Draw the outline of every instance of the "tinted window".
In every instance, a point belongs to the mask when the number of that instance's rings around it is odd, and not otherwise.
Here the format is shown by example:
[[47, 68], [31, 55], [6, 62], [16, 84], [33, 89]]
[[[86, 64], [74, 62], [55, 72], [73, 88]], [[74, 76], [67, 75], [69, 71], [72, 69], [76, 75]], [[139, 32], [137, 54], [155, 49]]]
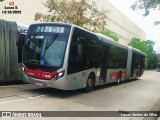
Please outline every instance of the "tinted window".
[[122, 68], [126, 68], [127, 64], [127, 61], [128, 51], [125, 49], [120, 48], [115, 46], [111, 46], [109, 52], [109, 68], [112, 69]]
[[98, 56], [99, 53], [100, 55], [100, 51], [97, 49], [100, 48], [98, 43], [97, 42], [97, 38], [96, 36], [92, 34], [77, 28], [75, 28], [72, 39], [72, 43], [71, 44], [69, 56], [68, 69], [68, 74], [69, 74], [85, 70], [85, 69], [89, 69], [97, 66], [101, 62], [99, 62], [100, 60]]
[[132, 67], [135, 68], [142, 68], [140, 69], [144, 68], [145, 56], [135, 52], [133, 52], [132, 61]]

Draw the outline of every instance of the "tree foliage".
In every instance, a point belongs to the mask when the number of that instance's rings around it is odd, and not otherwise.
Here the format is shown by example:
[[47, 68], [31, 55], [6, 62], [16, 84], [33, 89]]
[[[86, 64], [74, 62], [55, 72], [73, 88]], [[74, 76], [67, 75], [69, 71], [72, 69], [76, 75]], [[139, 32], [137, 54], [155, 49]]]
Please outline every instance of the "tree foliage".
[[3, 2], [5, 0], [0, 0], [0, 2]]
[[143, 41], [137, 38], [133, 38], [129, 44], [127, 45], [129, 45], [137, 49], [138, 49], [146, 54], [146, 60], [147, 64], [158, 64], [155, 62], [157, 62], [155, 57], [156, 55], [155, 50], [154, 52], [153, 48], [155, 44], [156, 43], [150, 40]]
[[[149, 15], [150, 11], [150, 9], [151, 9], [155, 10], [156, 8], [160, 9], [160, 0], [136, 0], [136, 2], [135, 3], [131, 5], [132, 10], [140, 10], [138, 9], [143, 10], [144, 10], [144, 12], [143, 16], [145, 16]], [[155, 24], [156, 25], [160, 24], [160, 21], [155, 21], [154, 25]]]
[[[92, 12], [92, 9], [91, 11], [92, 13], [89, 12], [89, 8], [86, 3], [91, 2], [90, 0], [70, 0], [47, 0], [47, 2], [43, 4], [48, 10], [48, 14], [44, 14], [37, 12], [35, 15], [35, 19], [36, 21], [49, 22], [59, 22], [72, 23], [82, 27], [87, 28], [93, 30], [99, 29], [103, 29], [103, 28], [106, 24], [106, 19], [108, 12], [103, 10], [97, 13]], [[96, 7], [94, 3], [90, 3], [93, 4], [91, 5]]]
[[119, 40], [118, 36], [115, 35], [111, 32], [107, 30], [101, 30], [100, 33], [111, 38], [115, 41], [118, 42]]

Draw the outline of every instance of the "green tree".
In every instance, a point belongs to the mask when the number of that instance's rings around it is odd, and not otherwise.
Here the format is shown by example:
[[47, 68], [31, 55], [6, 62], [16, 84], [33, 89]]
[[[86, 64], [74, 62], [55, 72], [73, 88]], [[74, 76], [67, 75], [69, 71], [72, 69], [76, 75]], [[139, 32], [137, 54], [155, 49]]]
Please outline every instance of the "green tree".
[[98, 33], [100, 33], [111, 38], [115, 41], [118, 42], [119, 40], [118, 36], [115, 35], [111, 32], [107, 30], [102, 30]]
[[0, 0], [0, 2], [3, 2], [5, 0]]
[[146, 44], [139, 39], [137, 38], [132, 38], [132, 39], [131, 41], [128, 45], [140, 50], [141, 51], [145, 53], [147, 52], [147, 48]]
[[[80, 1], [74, 0], [47, 0], [47, 2], [43, 4], [48, 10], [48, 14], [44, 14], [37, 12], [35, 15], [35, 19], [36, 21], [51, 22], [59, 22], [71, 23], [75, 24], [84, 28], [90, 29], [95, 31], [97, 29], [103, 29], [103, 25], [104, 27], [106, 24], [106, 19], [108, 12], [106, 11], [96, 11], [96, 14], [92, 9], [92, 7], [95, 6], [95, 3], [91, 2], [91, 0], [78, 0]], [[90, 7], [89, 4], [87, 3], [91, 3]], [[89, 11], [90, 8], [91, 14]], [[102, 27], [99, 27], [100, 26]]]
[[152, 63], [155, 65], [159, 63], [159, 61], [158, 54], [154, 53], [153, 52], [153, 56], [151, 62]]
[[[160, 7], [160, 0], [136, 0], [136, 2], [135, 3], [131, 5], [132, 10], [140, 10], [138, 9], [143, 10], [144, 10], [144, 12], [143, 16], [145, 16], [149, 15], [151, 9], [155, 10], [155, 9]], [[154, 24], [156, 25], [160, 24], [160, 21], [155, 21]]]
[[154, 57], [156, 53], [155, 52], [153, 49], [153, 48], [155, 44], [156, 43], [150, 40], [146, 40], [148, 41], [143, 41], [146, 46], [147, 49], [146, 50], [147, 59], [148, 63], [153, 64], [154, 64]]

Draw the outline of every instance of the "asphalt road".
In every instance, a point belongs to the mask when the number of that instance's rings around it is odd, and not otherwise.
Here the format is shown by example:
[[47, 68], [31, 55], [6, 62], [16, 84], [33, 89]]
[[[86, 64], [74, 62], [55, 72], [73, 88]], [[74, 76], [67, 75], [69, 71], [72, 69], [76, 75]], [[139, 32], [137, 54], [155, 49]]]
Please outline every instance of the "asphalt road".
[[[128, 115], [128, 111], [160, 111], [160, 72], [154, 71], [145, 71], [144, 75], [138, 80], [132, 80], [123, 83], [119, 85], [111, 84], [96, 87], [93, 91], [89, 93], [85, 93], [81, 90], [71, 91], [64, 91], [51, 88], [45, 88], [41, 87], [31, 84], [5, 85], [0, 86], [0, 111], [115, 111], [124, 113]], [[101, 117], [78, 117], [78, 119], [89, 120], [101, 119], [104, 120], [157, 120], [157, 117], [107, 117], [103, 116]], [[53, 118], [59, 120], [64, 119], [63, 115], [67, 114], [62, 112], [58, 116]], [[24, 118], [27, 119], [35, 120], [48, 119], [54, 119], [50, 117], [48, 118], [36, 118], [32, 117], [30, 118]], [[5, 120], [9, 119], [10, 120], [22, 120], [22, 117], [14, 117], [12, 118], [5, 118]], [[95, 112], [91, 114], [94, 116], [99, 115], [103, 112]], [[65, 117], [65, 119], [71, 120], [75, 120], [75, 117]], [[78, 113], [83, 116], [83, 113]]]

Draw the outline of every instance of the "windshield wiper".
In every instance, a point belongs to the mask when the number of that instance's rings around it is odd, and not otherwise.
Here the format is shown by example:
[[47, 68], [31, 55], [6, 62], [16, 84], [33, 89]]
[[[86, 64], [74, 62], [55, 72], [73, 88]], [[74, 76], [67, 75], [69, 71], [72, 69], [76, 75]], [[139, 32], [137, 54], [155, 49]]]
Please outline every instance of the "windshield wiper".
[[44, 43], [44, 47], [42, 49], [41, 60], [45, 59], [44, 58], [44, 54], [45, 55], [47, 49], [54, 43], [58, 36], [58, 34], [55, 34], [53, 38], [52, 40], [51, 38], [51, 40]]
[[46, 44], [45, 50], [47, 50], [54, 42], [57, 38], [58, 36], [58, 34], [56, 34], [53, 39], [52, 39], [48, 42]]

